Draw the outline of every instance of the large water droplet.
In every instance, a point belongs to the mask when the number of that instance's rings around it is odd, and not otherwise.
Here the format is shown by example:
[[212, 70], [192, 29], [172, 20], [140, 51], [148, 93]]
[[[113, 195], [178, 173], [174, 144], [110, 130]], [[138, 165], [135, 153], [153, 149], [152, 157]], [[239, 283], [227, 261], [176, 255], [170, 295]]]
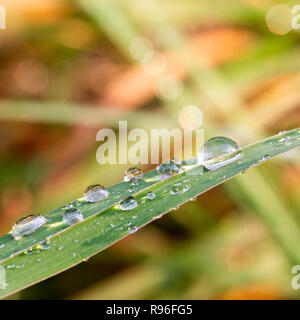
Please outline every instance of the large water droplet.
[[24, 236], [32, 234], [34, 232], [47, 222], [47, 220], [44, 216], [40, 215], [29, 215], [20, 219], [16, 222], [12, 228], [11, 233], [16, 240], [20, 239]]
[[135, 198], [131, 196], [128, 197], [123, 200], [119, 202], [119, 205], [120, 209], [126, 211], [131, 210], [137, 207], [137, 202]]
[[205, 168], [211, 171], [216, 170], [235, 161], [241, 157], [241, 153], [234, 154], [231, 158], [227, 159], [223, 159], [215, 163], [206, 162], [225, 155], [233, 153], [239, 149], [238, 144], [231, 139], [224, 137], [215, 137], [206, 141], [199, 151], [197, 155], [198, 164], [204, 164]]
[[68, 224], [68, 225], [72, 225], [77, 223], [83, 220], [83, 216], [79, 209], [73, 208], [66, 210], [63, 216], [63, 218], [64, 222]]
[[158, 176], [159, 174], [161, 180], [163, 180], [171, 177], [182, 172], [180, 159], [179, 160], [175, 158], [171, 160], [166, 162], [165, 162], [157, 167], [157, 168]]
[[97, 184], [88, 186], [85, 191], [84, 196], [85, 201], [90, 202], [97, 202], [105, 199], [109, 196], [109, 192], [106, 188], [101, 185]]
[[143, 174], [141, 169], [137, 167], [132, 167], [128, 169], [127, 169], [125, 173], [124, 180], [125, 181], [129, 181], [133, 179], [141, 179], [143, 178]]

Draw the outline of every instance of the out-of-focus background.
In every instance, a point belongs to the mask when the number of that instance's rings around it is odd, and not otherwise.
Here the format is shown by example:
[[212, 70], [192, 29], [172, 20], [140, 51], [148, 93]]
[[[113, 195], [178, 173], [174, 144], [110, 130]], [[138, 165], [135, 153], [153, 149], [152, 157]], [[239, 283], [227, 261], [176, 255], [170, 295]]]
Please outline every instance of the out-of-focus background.
[[[0, 4], [6, 8], [6, 29], [0, 32], [0, 234], [7, 233], [17, 219], [28, 213], [43, 213], [81, 196], [87, 184], [98, 183], [108, 186], [122, 180], [126, 165], [99, 165], [96, 160], [96, 151], [100, 143], [96, 141], [96, 132], [103, 127], [118, 130], [118, 121], [127, 119], [129, 129], [136, 128], [179, 127], [178, 114], [184, 106], [194, 105], [202, 110], [205, 139], [221, 134], [230, 137], [240, 144], [246, 144], [281, 131], [300, 126], [300, 32], [292, 28], [291, 9], [298, 1], [240, 0], [41, 0], [1, 0]], [[299, 246], [286, 250], [284, 237], [274, 237], [283, 226], [277, 223], [291, 217], [300, 224], [300, 172], [299, 151], [295, 150], [248, 172], [210, 191], [142, 229], [78, 266], [15, 294], [12, 298], [23, 299], [272, 299], [299, 298], [300, 293], [291, 287], [293, 255]], [[286, 237], [295, 230], [283, 230]], [[142, 165], [144, 171], [154, 167]]]

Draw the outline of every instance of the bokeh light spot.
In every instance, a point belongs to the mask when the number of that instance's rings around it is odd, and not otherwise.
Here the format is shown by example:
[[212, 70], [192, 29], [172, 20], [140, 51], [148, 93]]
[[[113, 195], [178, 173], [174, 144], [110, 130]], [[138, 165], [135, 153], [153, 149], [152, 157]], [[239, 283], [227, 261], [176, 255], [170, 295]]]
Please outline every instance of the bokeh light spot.
[[178, 117], [179, 122], [182, 128], [186, 129], [190, 129], [192, 130], [197, 128], [201, 126], [203, 117], [202, 112], [197, 106], [191, 105], [183, 108], [182, 109], [179, 114]]

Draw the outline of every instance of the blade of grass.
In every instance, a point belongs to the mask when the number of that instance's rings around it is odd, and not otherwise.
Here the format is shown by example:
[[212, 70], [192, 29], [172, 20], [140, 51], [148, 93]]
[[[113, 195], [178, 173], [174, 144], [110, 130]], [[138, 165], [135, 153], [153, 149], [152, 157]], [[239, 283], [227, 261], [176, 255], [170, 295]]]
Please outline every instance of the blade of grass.
[[[34, 233], [17, 241], [9, 233], [0, 238], [0, 242], [3, 246], [0, 250], [0, 264], [6, 268], [6, 278], [7, 284], [6, 288], [0, 291], [1, 298], [5, 296], [47, 278], [83, 261], [157, 218], [188, 201], [192, 198], [233, 177], [249, 168], [262, 163], [265, 155], [271, 158], [291, 149], [300, 146], [300, 129], [294, 129], [284, 134], [280, 134], [245, 147], [241, 147], [239, 151], [242, 155], [239, 159], [215, 171], [207, 171], [201, 174], [200, 166], [186, 167], [184, 171], [176, 176], [166, 180], [160, 180], [155, 170], [146, 173], [143, 180], [137, 186], [135, 192], [130, 192], [130, 182], [122, 182], [108, 188], [110, 195], [106, 200], [96, 203], [87, 203], [79, 199], [79, 204], [72, 203], [82, 211], [84, 221], [70, 227], [62, 221], [64, 206], [46, 214], [48, 222]], [[133, 210], [125, 212], [118, 208], [117, 202], [131, 195], [135, 197], [139, 205]], [[285, 226], [276, 226], [284, 228], [283, 236], [288, 232], [287, 241], [290, 245], [300, 242], [300, 233], [296, 226], [290, 230], [286, 230]], [[39, 249], [39, 253], [25, 254], [27, 250], [43, 242], [50, 239], [50, 247], [46, 250]], [[190, 185], [175, 196], [170, 193], [171, 188], [178, 182]], [[151, 200], [147, 199], [147, 194], [151, 189], [156, 195], [155, 199]], [[300, 263], [300, 255], [297, 250], [295, 257]], [[283, 140], [289, 139], [288, 144]], [[226, 155], [226, 158], [233, 155]]]

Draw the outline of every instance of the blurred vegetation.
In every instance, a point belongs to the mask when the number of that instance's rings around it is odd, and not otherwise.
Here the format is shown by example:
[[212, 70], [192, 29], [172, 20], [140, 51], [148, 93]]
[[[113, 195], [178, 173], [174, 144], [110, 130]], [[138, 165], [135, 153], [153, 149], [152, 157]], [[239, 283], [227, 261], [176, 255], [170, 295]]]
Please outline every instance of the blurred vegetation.
[[[267, 28], [265, 18], [268, 11], [278, 1], [260, 0], [212, 0], [208, 1], [188, 0], [80, 0], [2, 1], [7, 11], [7, 30], [0, 30], [0, 230], [1, 234], [9, 231], [16, 219], [30, 212], [45, 212], [82, 195], [86, 186], [93, 183], [110, 185], [120, 180], [127, 166], [122, 165], [99, 165], [95, 158], [97, 146], [96, 134], [99, 129], [109, 127], [117, 129], [119, 120], [127, 118], [130, 128], [179, 127], [177, 116], [183, 106], [196, 105], [203, 111], [205, 136], [225, 135], [243, 144], [289, 129], [300, 126], [300, 61], [299, 32], [292, 30], [284, 35], [276, 35]], [[300, 173], [299, 150], [295, 150], [259, 168], [255, 168], [225, 184], [212, 190], [161, 219], [152, 223], [84, 263], [13, 296], [20, 299], [52, 298], [97, 299], [274, 299], [299, 298], [299, 293], [291, 287], [291, 267], [295, 262], [297, 244], [286, 250], [290, 231], [283, 222], [293, 219], [300, 220]], [[141, 36], [147, 49], [155, 47], [156, 61], [138, 62]], [[177, 83], [175, 92], [162, 85], [165, 75]], [[292, 7], [297, 1], [280, 1]], [[146, 171], [154, 166], [141, 166]]]

